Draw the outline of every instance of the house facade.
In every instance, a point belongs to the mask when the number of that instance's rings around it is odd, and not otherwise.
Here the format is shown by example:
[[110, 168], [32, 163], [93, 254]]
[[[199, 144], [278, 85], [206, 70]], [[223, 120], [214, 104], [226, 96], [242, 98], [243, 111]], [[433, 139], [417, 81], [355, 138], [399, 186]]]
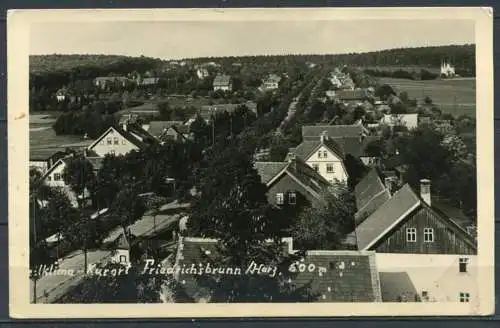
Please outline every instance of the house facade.
[[225, 91], [231, 91], [232, 89], [232, 84], [231, 77], [226, 75], [218, 75], [214, 78], [213, 85], [213, 90], [216, 91], [220, 90]]
[[127, 85], [130, 81], [127, 77], [121, 76], [117, 76], [115, 77], [99, 77], [95, 78], [94, 82], [96, 86], [101, 88], [104, 89], [109, 86], [114, 85], [122, 86], [122, 87]]
[[328, 137], [327, 133], [323, 133], [318, 140], [312, 141], [304, 141], [291, 151], [294, 155], [301, 159], [322, 176], [327, 181], [332, 184], [338, 182], [343, 183], [347, 182], [348, 177], [347, 170], [344, 163], [344, 155], [340, 145], [335, 140]]
[[118, 238], [116, 246], [112, 253], [111, 262], [124, 265], [128, 265], [130, 262], [130, 245], [128, 239], [125, 234], [122, 233], [120, 237]]
[[373, 250], [379, 253], [433, 254], [449, 254], [472, 255], [478, 254], [475, 238], [458, 224], [439, 210], [431, 206], [430, 181], [423, 179], [421, 183], [421, 192], [419, 197], [408, 184], [405, 185], [395, 192], [390, 198], [363, 220], [358, 220], [355, 232], [358, 250]]
[[478, 297], [478, 284], [487, 273], [487, 268], [482, 269], [478, 266], [477, 255], [431, 254], [398, 254], [376, 253], [376, 260], [380, 278], [382, 301], [389, 302], [456, 302], [476, 304], [480, 301]]
[[103, 157], [109, 154], [118, 156], [127, 154], [132, 151], [138, 151], [144, 149], [152, 143], [154, 138], [143, 129], [137, 126], [125, 123], [122, 127], [111, 127], [107, 130], [88, 147], [88, 152], [95, 155], [93, 156]]
[[[64, 192], [67, 195], [70, 202], [73, 207], [79, 207], [79, 200], [77, 196], [65, 182], [63, 178], [63, 174], [68, 162], [72, 158], [69, 156], [64, 158], [60, 159], [50, 168], [45, 173], [42, 177], [42, 181], [48, 186], [52, 188], [58, 188]], [[88, 196], [88, 191], [85, 191], [84, 194]]]
[[209, 76], [209, 73], [207, 69], [205, 68], [198, 68], [196, 72], [197, 76], [199, 79], [203, 79]]
[[262, 183], [266, 184], [268, 190], [267, 195], [269, 203], [276, 206], [285, 207], [300, 207], [306, 205], [315, 205], [322, 202], [324, 193], [328, 192], [330, 184], [315, 171], [309, 167], [306, 163], [297, 158], [290, 158], [288, 162], [256, 162], [255, 166], [261, 178]]
[[267, 90], [274, 90], [279, 88], [279, 84], [282, 78], [279, 76], [275, 74], [271, 74], [265, 78], [262, 85], [262, 89]]

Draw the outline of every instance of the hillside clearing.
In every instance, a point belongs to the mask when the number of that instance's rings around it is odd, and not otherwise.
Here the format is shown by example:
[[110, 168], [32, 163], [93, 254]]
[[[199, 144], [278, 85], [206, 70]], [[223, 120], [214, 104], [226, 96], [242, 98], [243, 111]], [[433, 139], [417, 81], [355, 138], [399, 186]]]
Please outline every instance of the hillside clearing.
[[457, 116], [465, 114], [475, 117], [476, 113], [476, 86], [475, 79], [471, 78], [467, 78], [440, 80], [428, 80], [424, 81], [390, 78], [380, 78], [379, 81], [383, 84], [388, 84], [394, 89], [396, 93], [407, 92], [409, 97], [417, 99], [421, 104], [427, 96], [431, 98], [434, 104], [438, 106], [443, 112], [449, 113]]

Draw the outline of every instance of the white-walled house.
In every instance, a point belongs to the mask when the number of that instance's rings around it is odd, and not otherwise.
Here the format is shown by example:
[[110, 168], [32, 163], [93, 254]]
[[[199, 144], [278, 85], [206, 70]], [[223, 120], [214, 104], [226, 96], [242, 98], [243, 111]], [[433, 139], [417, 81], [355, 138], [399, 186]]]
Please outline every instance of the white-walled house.
[[331, 183], [340, 182], [347, 182], [348, 176], [344, 161], [344, 156], [340, 145], [333, 139], [328, 138], [327, 134], [322, 134], [319, 140], [311, 141], [304, 141], [294, 149], [290, 151], [301, 159], [321, 175], [325, 179]]
[[122, 233], [118, 239], [117, 242], [116, 246], [112, 254], [111, 262], [124, 265], [128, 265], [130, 262], [130, 245], [128, 239], [125, 234]]
[[153, 137], [143, 129], [137, 126], [125, 124], [121, 127], [111, 127], [107, 130], [88, 147], [88, 152], [98, 157], [103, 157], [108, 154], [116, 155], [117, 156], [126, 154], [134, 150], [137, 151], [141, 150], [148, 146], [155, 141]]
[[385, 124], [389, 126], [405, 126], [409, 131], [418, 127], [419, 120], [419, 116], [416, 112], [411, 114], [385, 114], [383, 118], [382, 118], [380, 122], [381, 124]]
[[376, 253], [376, 258], [380, 279], [383, 302], [399, 302], [403, 301], [412, 302], [418, 301], [427, 302], [468, 302], [474, 304], [479, 302], [478, 294], [480, 279], [491, 268], [480, 269], [477, 264], [477, 255], [436, 254]]
[[[58, 160], [52, 167], [48, 169], [42, 177], [43, 182], [48, 186], [54, 188], [59, 188], [66, 193], [73, 207], [78, 207], [78, 201], [77, 196], [71, 189], [64, 181], [63, 176], [64, 170], [68, 162], [73, 156], [69, 156]], [[83, 194], [88, 195], [88, 191], [85, 191]]]

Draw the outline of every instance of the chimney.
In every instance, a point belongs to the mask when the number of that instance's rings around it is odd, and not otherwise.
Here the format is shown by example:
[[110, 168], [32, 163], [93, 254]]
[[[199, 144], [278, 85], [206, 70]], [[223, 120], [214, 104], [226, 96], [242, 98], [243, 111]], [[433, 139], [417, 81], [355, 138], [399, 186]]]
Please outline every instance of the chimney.
[[431, 206], [431, 191], [430, 193], [431, 181], [428, 179], [421, 179], [420, 182], [420, 195], [421, 197], [427, 205]]
[[320, 136], [321, 143], [322, 142], [323, 142], [328, 139], [328, 133], [326, 130], [322, 132]]
[[293, 169], [296, 169], [296, 155], [294, 153], [290, 153], [288, 157], [288, 161], [289, 165], [287, 166], [292, 166]]

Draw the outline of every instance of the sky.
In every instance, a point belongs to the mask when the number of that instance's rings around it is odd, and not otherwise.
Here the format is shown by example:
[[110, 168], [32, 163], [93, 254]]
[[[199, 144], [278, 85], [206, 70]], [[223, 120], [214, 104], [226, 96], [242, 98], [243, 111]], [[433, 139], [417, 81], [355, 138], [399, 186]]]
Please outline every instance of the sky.
[[277, 54], [332, 54], [373, 51], [396, 48], [475, 43], [474, 38], [474, 20], [389, 20], [380, 20], [278, 21], [204, 21], [106, 22], [68, 22], [38, 23], [31, 25], [30, 42], [30, 54], [106, 54], [150, 57], [175, 60], [185, 58]]

